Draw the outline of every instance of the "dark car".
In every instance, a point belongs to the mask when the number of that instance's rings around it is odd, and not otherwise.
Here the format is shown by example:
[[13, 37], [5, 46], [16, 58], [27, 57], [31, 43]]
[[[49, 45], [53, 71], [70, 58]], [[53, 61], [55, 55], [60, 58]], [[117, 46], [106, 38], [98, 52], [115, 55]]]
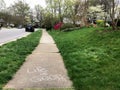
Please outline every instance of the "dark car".
[[33, 28], [32, 24], [28, 24], [27, 26], [26, 24], [25, 31], [28, 32], [34, 32], [34, 26]]

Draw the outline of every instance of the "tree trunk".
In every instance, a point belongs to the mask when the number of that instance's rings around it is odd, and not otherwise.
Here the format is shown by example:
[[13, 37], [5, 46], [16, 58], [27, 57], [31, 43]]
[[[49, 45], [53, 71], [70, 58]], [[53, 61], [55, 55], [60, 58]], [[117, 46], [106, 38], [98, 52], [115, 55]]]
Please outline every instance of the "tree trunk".
[[87, 17], [88, 4], [89, 3], [88, 0], [85, 0], [84, 6], [84, 10], [83, 19], [85, 26], [88, 26]]
[[117, 28], [117, 24], [116, 26], [114, 19], [112, 22], [112, 30], [116, 30]]
[[113, 4], [111, 16], [112, 22], [112, 29], [114, 30], [118, 29], [117, 28], [115, 21], [115, 2], [116, 1], [112, 0], [112, 4]]

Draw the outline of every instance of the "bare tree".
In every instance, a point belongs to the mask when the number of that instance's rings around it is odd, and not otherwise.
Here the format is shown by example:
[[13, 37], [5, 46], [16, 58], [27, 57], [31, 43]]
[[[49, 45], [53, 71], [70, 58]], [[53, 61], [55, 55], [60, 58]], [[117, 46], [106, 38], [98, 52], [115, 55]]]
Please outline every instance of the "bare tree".
[[28, 16], [30, 12], [30, 8], [28, 4], [19, 0], [17, 1], [19, 2], [15, 2], [14, 5], [11, 6], [12, 10], [13, 10], [13, 14], [16, 16], [18, 16], [22, 17], [22, 22], [23, 20], [22, 24], [24, 24], [25, 15], [26, 16]]
[[88, 26], [87, 20], [87, 16], [89, 5], [89, 0], [79, 0], [76, 2], [77, 10], [77, 14], [80, 18], [82, 23], [82, 26]]
[[37, 19], [40, 23], [41, 26], [44, 18], [44, 10], [40, 5], [36, 5], [35, 7], [36, 17]]
[[112, 29], [115, 30], [117, 29], [117, 24], [119, 17], [120, 11], [118, 7], [120, 3], [120, 0], [101, 0], [101, 2], [104, 6], [105, 13], [106, 11], [109, 15], [111, 19], [112, 25]]
[[77, 0], [64, 0], [64, 5], [63, 10], [64, 8], [63, 17], [64, 17], [69, 19], [72, 20], [73, 24], [76, 24], [76, 11], [77, 13], [76, 8], [76, 2], [75, 1]]
[[63, 20], [62, 16], [64, 11], [63, 8], [64, 0], [46, 0], [47, 5], [50, 10], [51, 14], [52, 12], [53, 17], [54, 17], [58, 16], [60, 20], [60, 21], [64, 21]]

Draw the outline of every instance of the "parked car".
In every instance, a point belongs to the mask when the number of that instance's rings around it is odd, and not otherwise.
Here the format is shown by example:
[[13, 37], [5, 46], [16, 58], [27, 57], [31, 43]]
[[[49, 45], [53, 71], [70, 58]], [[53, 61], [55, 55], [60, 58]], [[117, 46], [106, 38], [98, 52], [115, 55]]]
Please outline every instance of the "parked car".
[[34, 32], [34, 28], [32, 24], [27, 24], [25, 28], [25, 31], [28, 32]]

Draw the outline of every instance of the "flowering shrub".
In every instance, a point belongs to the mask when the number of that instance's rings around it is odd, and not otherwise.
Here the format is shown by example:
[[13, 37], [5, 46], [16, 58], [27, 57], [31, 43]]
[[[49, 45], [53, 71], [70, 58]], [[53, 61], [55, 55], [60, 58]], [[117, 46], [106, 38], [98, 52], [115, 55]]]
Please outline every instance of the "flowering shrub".
[[54, 29], [56, 30], [60, 29], [63, 23], [61, 22], [57, 23], [55, 26], [54, 24]]
[[104, 20], [97, 20], [96, 22], [98, 26], [102, 26], [103, 28], [104, 24]]

